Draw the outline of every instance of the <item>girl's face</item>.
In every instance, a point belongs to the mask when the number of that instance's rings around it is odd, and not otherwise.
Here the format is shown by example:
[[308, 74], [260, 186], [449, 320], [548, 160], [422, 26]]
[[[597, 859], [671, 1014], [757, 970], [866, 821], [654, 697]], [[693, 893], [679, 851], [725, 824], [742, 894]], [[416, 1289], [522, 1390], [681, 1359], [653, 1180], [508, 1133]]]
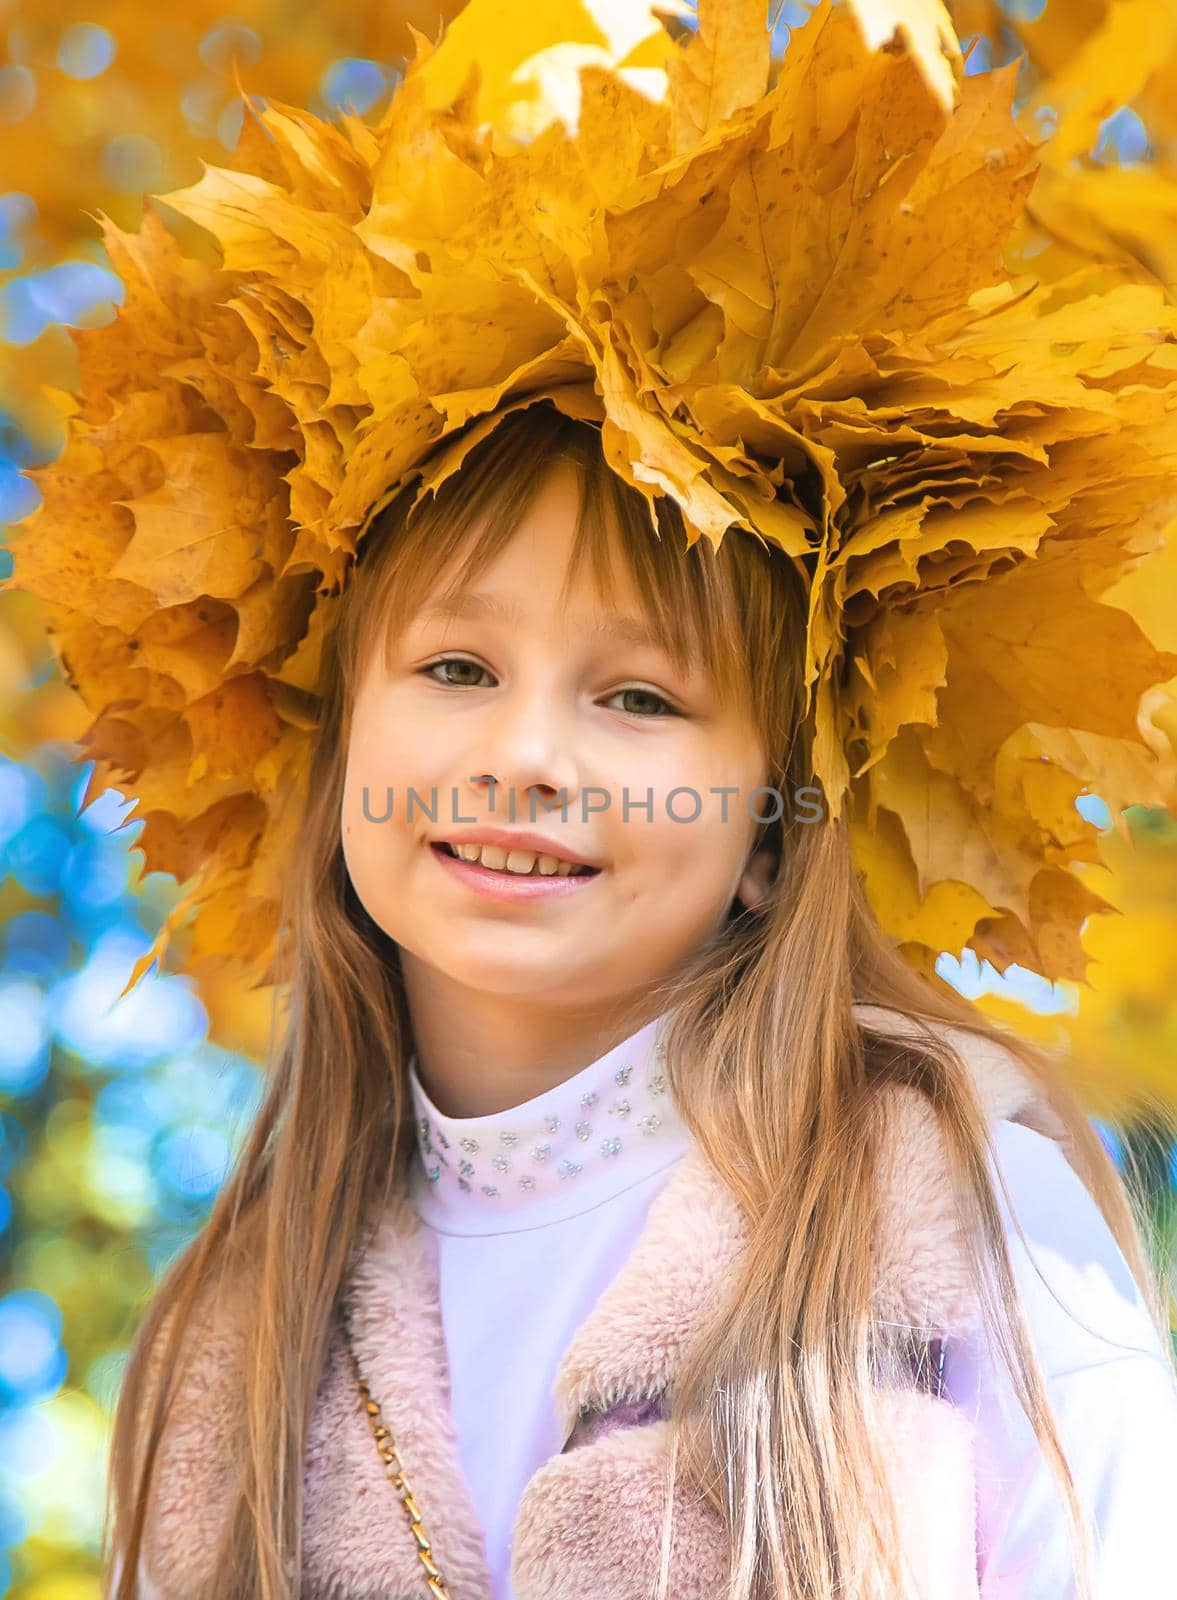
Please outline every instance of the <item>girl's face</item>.
[[[388, 669], [374, 647], [357, 693], [348, 748], [341, 822], [346, 863], [358, 897], [377, 924], [399, 945], [412, 1000], [429, 991], [436, 1006], [481, 995], [500, 1021], [513, 1002], [551, 1014], [625, 1006], [681, 964], [723, 922], [736, 895], [750, 904], [767, 888], [765, 857], [747, 863], [756, 833], [754, 789], [767, 781], [758, 735], [747, 708], [721, 704], [700, 666], [683, 676], [660, 649], [625, 634], [643, 620], [628, 573], [613, 605], [600, 600], [585, 561], [564, 610], [557, 601], [573, 547], [579, 488], [571, 468], [556, 464], [512, 539], [476, 584], [485, 600], [458, 616], [432, 615], [441, 584], [392, 646]], [[500, 897], [486, 868], [465, 869], [439, 855], [439, 841], [477, 838], [481, 826], [537, 834], [599, 870], [582, 880], [541, 879], [557, 891]], [[410, 787], [417, 795], [411, 820], [406, 806]]]

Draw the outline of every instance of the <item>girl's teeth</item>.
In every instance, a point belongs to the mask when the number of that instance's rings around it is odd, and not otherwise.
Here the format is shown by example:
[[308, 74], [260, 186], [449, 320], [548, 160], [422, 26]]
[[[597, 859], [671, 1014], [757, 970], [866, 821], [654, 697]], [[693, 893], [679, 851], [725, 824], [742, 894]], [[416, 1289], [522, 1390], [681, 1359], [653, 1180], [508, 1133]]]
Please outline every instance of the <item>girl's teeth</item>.
[[514, 875], [566, 876], [574, 872], [578, 875], [582, 875], [573, 863], [548, 855], [535, 855], [531, 852], [513, 850], [509, 852], [502, 847], [494, 846], [461, 845], [454, 848], [459, 856], [467, 861], [478, 862], [486, 869], [508, 872]]

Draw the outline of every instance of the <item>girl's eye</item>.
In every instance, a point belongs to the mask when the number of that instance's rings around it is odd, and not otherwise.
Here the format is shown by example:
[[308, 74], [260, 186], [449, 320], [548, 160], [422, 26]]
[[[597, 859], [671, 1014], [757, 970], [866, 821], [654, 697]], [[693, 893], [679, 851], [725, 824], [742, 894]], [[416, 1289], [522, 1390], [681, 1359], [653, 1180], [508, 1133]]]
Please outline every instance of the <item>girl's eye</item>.
[[[444, 669], [452, 666], [468, 668], [475, 674], [486, 671], [478, 663], [454, 656], [446, 656], [432, 663], [421, 669], [424, 674], [432, 676], [438, 668]], [[467, 682], [460, 682], [456, 683], [451, 680], [433, 678], [433, 681], [449, 687], [467, 687], [478, 686]]]
[[[654, 712], [655, 716], [665, 714], [673, 716], [680, 714], [664, 698], [652, 691], [636, 687], [623, 689], [611, 698], [620, 698], [626, 696], [636, 696], [663, 708], [661, 712]], [[648, 717], [651, 713], [640, 711], [630, 711], [626, 714]]]
[[[479, 685], [468, 680], [456, 682], [448, 676], [441, 678], [434, 676], [439, 669], [446, 673], [451, 668], [465, 668], [476, 675], [487, 671], [481, 665], [461, 657], [447, 656], [427, 665], [421, 669], [422, 673], [431, 677], [433, 681], [447, 687], [475, 687]], [[638, 687], [631, 687], [616, 692], [610, 700], [632, 695], [653, 703], [660, 709], [654, 712], [624, 708], [627, 714], [645, 718], [667, 714], [673, 716], [679, 715], [676, 709], [663, 697], [651, 690]]]

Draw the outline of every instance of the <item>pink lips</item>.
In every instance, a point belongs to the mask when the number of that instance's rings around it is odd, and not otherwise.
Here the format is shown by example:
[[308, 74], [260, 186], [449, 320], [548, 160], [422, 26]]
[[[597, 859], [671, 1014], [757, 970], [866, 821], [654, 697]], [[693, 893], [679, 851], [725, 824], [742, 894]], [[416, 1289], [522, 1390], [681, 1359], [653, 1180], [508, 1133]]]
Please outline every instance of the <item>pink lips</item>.
[[554, 875], [550, 876], [513, 874], [484, 867], [478, 862], [470, 862], [449, 854], [443, 844], [433, 842], [429, 849], [443, 869], [478, 894], [501, 901], [545, 899], [578, 892], [599, 876], [600, 872], [564, 876]]

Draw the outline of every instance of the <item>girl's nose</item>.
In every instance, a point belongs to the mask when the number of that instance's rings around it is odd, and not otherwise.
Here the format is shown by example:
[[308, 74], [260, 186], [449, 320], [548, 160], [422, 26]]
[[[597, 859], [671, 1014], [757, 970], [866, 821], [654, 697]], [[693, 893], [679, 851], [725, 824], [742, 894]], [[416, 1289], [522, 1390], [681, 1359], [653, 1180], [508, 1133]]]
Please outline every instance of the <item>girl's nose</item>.
[[[500, 789], [517, 791], [516, 806], [534, 788], [550, 800], [565, 792], [570, 803], [580, 784], [575, 749], [577, 741], [571, 718], [561, 713], [550, 687], [532, 693], [503, 698], [494, 707], [493, 722], [478, 746], [478, 764], [485, 777], [492, 777]], [[506, 808], [507, 796], [495, 793], [495, 809]]]

